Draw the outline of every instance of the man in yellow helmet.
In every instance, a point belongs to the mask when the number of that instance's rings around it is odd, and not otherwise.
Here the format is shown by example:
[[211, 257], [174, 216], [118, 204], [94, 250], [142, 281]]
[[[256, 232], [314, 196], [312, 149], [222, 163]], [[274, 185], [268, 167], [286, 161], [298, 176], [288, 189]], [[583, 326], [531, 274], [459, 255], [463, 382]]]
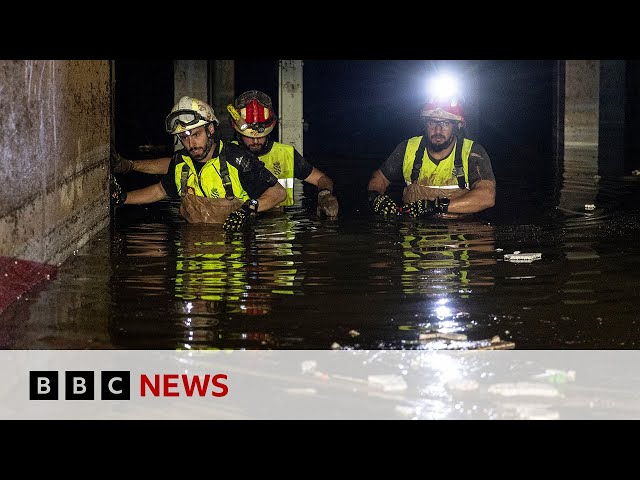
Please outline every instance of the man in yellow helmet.
[[[378, 215], [395, 215], [407, 213], [414, 217], [426, 217], [436, 214], [465, 214], [479, 212], [495, 205], [496, 183], [489, 156], [481, 145], [463, 136], [464, 114], [462, 103], [454, 97], [432, 99], [423, 106], [420, 115], [424, 122], [425, 133], [401, 142], [383, 163], [372, 175], [367, 185], [369, 206]], [[403, 193], [403, 207], [399, 208], [385, 192], [392, 183], [405, 185]]]
[[[122, 191], [116, 183], [112, 181], [111, 203], [115, 206], [126, 204], [148, 204], [168, 198], [183, 199], [189, 195], [197, 197], [206, 197], [213, 206], [227, 208], [223, 225], [225, 231], [238, 231], [252, 223], [257, 213], [271, 209], [286, 198], [286, 191], [274, 176], [255, 155], [230, 142], [224, 142], [218, 138], [216, 127], [220, 124], [212, 107], [205, 102], [196, 98], [184, 96], [175, 104], [165, 121], [166, 132], [179, 138], [184, 148], [176, 151], [163, 170], [164, 175], [157, 184], [128, 192]], [[240, 208], [234, 209], [240, 203]]]
[[[272, 140], [270, 135], [276, 124], [277, 120], [270, 97], [261, 91], [251, 90], [243, 93], [236, 98], [233, 105], [228, 106], [231, 117], [231, 123], [236, 133], [236, 138], [233, 142], [259, 157], [269, 171], [273, 173], [286, 191], [286, 197], [278, 206], [294, 206], [294, 177], [318, 187], [317, 214], [336, 218], [339, 208], [338, 200], [333, 194], [334, 185], [332, 179], [323, 172], [312, 165], [292, 146]], [[116, 156], [112, 164], [112, 173], [124, 173], [132, 170], [152, 174], [165, 174], [170, 158], [132, 161]]]

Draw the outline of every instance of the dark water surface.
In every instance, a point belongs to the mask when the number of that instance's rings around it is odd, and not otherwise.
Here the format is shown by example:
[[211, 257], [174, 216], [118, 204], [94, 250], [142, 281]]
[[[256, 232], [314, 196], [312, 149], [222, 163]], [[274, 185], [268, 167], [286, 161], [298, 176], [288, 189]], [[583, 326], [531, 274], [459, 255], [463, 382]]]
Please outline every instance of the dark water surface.
[[[386, 220], [370, 215], [364, 205], [366, 179], [372, 169], [364, 167], [352, 184], [337, 188], [342, 210], [336, 221], [315, 217], [315, 188], [300, 206], [282, 213], [261, 215], [251, 233], [225, 234], [219, 226], [188, 224], [178, 216], [178, 205], [167, 201], [149, 206], [120, 207], [110, 226], [60, 267], [57, 277], [0, 316], [0, 340], [4, 349], [467, 349], [501, 345], [517, 349], [635, 349], [640, 346], [639, 283], [636, 276], [640, 269], [639, 177], [602, 178], [591, 175], [575, 175], [556, 189], [551, 182], [525, 186], [518, 179], [498, 178], [498, 202], [495, 208], [471, 218], [415, 220], [400, 217]], [[542, 254], [541, 259], [528, 263], [505, 262], [504, 255], [516, 251]], [[585, 204], [595, 204], [595, 211], [585, 210]]]

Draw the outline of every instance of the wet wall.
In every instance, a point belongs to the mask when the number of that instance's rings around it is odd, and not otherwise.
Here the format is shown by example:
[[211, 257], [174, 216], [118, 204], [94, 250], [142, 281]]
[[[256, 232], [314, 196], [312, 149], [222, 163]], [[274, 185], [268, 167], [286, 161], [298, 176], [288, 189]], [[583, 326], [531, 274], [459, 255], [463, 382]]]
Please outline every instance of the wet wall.
[[0, 159], [0, 256], [58, 265], [109, 223], [109, 205], [107, 201], [110, 130], [111, 87], [110, 60], [2, 60], [0, 66]]

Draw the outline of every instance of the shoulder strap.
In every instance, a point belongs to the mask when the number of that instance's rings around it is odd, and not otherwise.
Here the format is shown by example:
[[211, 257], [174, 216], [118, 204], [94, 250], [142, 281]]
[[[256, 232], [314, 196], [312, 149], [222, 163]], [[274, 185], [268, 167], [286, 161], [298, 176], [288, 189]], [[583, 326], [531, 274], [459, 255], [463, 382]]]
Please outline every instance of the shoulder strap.
[[463, 143], [464, 139], [460, 136], [456, 139], [456, 151], [454, 159], [454, 167], [453, 174], [457, 177], [458, 183], [459, 188], [463, 189], [467, 189], [467, 184], [465, 181], [465, 175], [462, 161], [462, 157]]
[[220, 165], [220, 174], [223, 184], [225, 191], [225, 197], [227, 200], [231, 200], [235, 198], [233, 191], [232, 184], [230, 177], [227, 163], [226, 158], [226, 148], [223, 147], [219, 155]]
[[188, 164], [184, 163], [182, 167], [181, 174], [181, 185], [180, 196], [183, 197], [186, 195], [187, 189], [187, 183], [190, 172], [190, 168]]
[[422, 135], [418, 148], [416, 152], [411, 174], [411, 179], [412, 183], [417, 182], [421, 168], [423, 161], [424, 153], [426, 149], [426, 135]]

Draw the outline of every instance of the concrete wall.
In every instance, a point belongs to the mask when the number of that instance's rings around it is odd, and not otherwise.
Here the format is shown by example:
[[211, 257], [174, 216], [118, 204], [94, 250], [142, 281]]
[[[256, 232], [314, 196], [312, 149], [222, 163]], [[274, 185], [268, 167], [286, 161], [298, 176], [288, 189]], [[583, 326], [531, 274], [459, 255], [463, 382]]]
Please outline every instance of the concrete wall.
[[1, 60], [0, 65], [0, 210], [0, 255], [51, 264], [59, 264], [109, 223], [108, 180], [108, 164], [110, 137], [111, 78], [109, 60]]

